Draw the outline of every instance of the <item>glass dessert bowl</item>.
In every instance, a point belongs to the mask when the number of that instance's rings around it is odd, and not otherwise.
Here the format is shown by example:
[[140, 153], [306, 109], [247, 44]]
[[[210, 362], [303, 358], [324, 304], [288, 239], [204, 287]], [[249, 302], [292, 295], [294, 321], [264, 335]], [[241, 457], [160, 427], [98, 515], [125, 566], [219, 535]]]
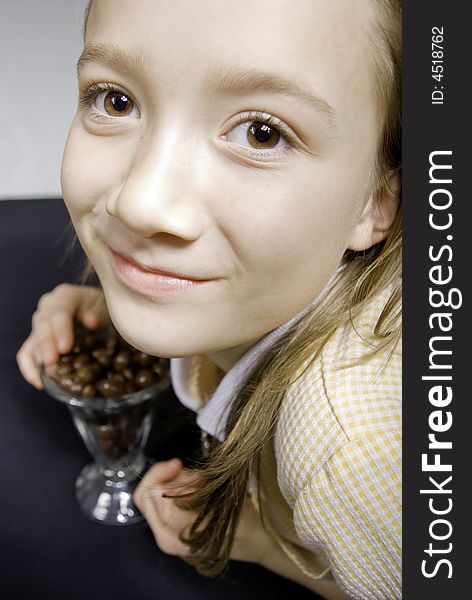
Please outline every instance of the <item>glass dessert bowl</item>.
[[[54, 398], [66, 404], [71, 413], [74, 424], [94, 460], [82, 469], [76, 480], [75, 495], [81, 509], [90, 518], [105, 524], [120, 525], [135, 523], [144, 519], [132, 500], [133, 493], [142, 475], [151, 463], [144, 452], [152, 422], [156, 401], [161, 393], [169, 387], [169, 381], [167, 361], [118, 347], [115, 351], [108, 350], [108, 361], [94, 362], [91, 352], [87, 361], [81, 347], [77, 345], [70, 354], [61, 357], [57, 363], [48, 367], [40, 366], [40, 373], [45, 391]], [[133, 371], [130, 362], [148, 362], [147, 366], [155, 369], [141, 369], [142, 363]], [[119, 368], [118, 374], [107, 370], [114, 364]], [[120, 364], [127, 351], [129, 360], [126, 365]], [[122, 373], [128, 368], [128, 379]]]

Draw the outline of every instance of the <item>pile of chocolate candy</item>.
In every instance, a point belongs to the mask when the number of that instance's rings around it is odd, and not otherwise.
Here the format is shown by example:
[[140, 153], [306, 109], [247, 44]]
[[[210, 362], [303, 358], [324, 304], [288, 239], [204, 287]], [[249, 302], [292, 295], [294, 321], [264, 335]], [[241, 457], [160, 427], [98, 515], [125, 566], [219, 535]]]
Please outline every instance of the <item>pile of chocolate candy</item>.
[[168, 373], [168, 360], [154, 357], [139, 351], [131, 346], [111, 327], [96, 331], [90, 331], [76, 324], [75, 331], [75, 344], [71, 352], [60, 356], [55, 369], [55, 378], [58, 384], [65, 390], [75, 395], [88, 398], [97, 397], [109, 398], [118, 397], [138, 391], [156, 384]]

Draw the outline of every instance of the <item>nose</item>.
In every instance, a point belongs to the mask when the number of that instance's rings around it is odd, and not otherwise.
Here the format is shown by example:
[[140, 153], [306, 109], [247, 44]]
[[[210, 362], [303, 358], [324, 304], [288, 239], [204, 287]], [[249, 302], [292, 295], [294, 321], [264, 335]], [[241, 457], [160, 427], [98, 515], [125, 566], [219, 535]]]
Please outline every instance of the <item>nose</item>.
[[117, 218], [128, 228], [142, 237], [151, 237], [157, 234], [167, 234], [185, 241], [193, 241], [199, 238], [204, 229], [205, 209], [201, 197], [202, 190], [198, 183], [201, 178], [198, 174], [198, 158], [186, 149], [187, 144], [177, 135], [156, 141], [149, 134], [137, 142], [135, 150], [129, 157], [129, 163], [124, 166], [120, 186], [107, 197], [106, 206], [107, 213]]

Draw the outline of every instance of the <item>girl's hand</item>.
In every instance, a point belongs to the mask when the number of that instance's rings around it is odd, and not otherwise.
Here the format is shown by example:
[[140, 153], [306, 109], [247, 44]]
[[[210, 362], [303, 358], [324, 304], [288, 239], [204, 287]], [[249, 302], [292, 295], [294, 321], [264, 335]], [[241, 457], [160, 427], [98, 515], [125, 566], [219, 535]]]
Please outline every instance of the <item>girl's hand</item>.
[[[149, 469], [134, 494], [135, 503], [146, 519], [154, 535], [155, 540], [160, 549], [167, 554], [179, 556], [185, 560], [189, 553], [188, 547], [180, 541], [179, 534], [195, 521], [196, 513], [180, 509], [172, 498], [163, 498], [161, 494], [177, 495], [197, 489], [199, 484], [198, 472], [185, 471], [179, 458], [170, 461], [157, 463]], [[311, 590], [327, 600], [348, 600], [348, 596], [340, 590], [335, 581], [324, 579], [314, 579], [304, 574], [287, 556], [271, 535], [264, 529], [257, 511], [248, 496], [241, 513], [230, 558], [236, 560], [256, 563]]]
[[41, 362], [47, 365], [55, 363], [61, 354], [67, 353], [72, 349], [74, 342], [73, 323], [74, 319], [81, 321], [88, 329], [94, 329], [110, 321], [102, 290], [93, 287], [61, 284], [41, 297], [32, 318], [32, 331], [19, 350], [16, 357], [19, 368], [24, 378], [37, 389], [42, 389], [38, 366]]
[[[181, 509], [175, 500], [168, 498], [163, 498], [161, 494], [177, 495], [193, 491], [200, 485], [198, 472], [184, 470], [181, 462], [178, 458], [170, 461], [156, 463], [150, 468], [136, 490], [134, 496], [135, 503], [147, 521], [153, 533], [157, 545], [164, 553], [185, 558], [189, 553], [189, 548], [179, 540], [179, 534], [194, 522], [197, 516], [195, 512]], [[263, 527], [258, 514], [251, 501], [248, 497], [241, 513], [230, 558], [236, 560], [248, 562], [261, 563], [263, 557], [275, 542]]]
[[196, 489], [199, 484], [198, 473], [184, 470], [180, 459], [173, 459], [169, 461], [155, 463], [147, 472], [134, 493], [134, 502], [145, 518], [153, 533], [157, 545], [164, 553], [175, 556], [185, 557], [189, 552], [189, 548], [180, 541], [179, 535], [183, 530], [194, 522], [196, 515], [193, 511], [183, 510], [177, 506], [176, 501], [170, 498], [162, 498], [163, 493], [171, 495], [179, 495]]

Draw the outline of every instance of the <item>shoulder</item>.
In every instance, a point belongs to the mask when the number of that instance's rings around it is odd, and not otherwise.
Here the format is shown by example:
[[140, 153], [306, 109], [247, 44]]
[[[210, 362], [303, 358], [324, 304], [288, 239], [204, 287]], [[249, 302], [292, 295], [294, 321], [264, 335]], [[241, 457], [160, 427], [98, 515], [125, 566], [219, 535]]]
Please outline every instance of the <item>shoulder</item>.
[[398, 346], [390, 360], [384, 351], [364, 361], [355, 360], [365, 355], [372, 349], [367, 339], [391, 293], [391, 288], [387, 288], [369, 302], [354, 323], [355, 328], [349, 323], [336, 331], [324, 348], [319, 358], [309, 366], [287, 391], [281, 407], [274, 443], [277, 462], [279, 484], [288, 502], [293, 505], [298, 493], [313, 476], [322, 469], [333, 456], [351, 443], [366, 436], [381, 443], [386, 434], [393, 431], [397, 437], [401, 431], [401, 350]]
[[349, 323], [337, 330], [324, 348], [320, 358], [320, 369], [322, 373], [325, 393], [337, 421], [350, 441], [371, 432], [381, 429], [399, 428], [401, 424], [401, 400], [402, 368], [401, 339], [391, 356], [385, 350], [363, 360], [373, 348], [371, 341], [375, 325], [391, 294], [391, 286], [373, 298], [355, 320], [353, 324]]
[[401, 598], [401, 443], [398, 432], [391, 430], [383, 430], [362, 437], [347, 443], [332, 456], [323, 468], [308, 481], [298, 495], [293, 510], [294, 525], [301, 545], [314, 551], [320, 547], [330, 563], [334, 577], [340, 585], [356, 598]]

